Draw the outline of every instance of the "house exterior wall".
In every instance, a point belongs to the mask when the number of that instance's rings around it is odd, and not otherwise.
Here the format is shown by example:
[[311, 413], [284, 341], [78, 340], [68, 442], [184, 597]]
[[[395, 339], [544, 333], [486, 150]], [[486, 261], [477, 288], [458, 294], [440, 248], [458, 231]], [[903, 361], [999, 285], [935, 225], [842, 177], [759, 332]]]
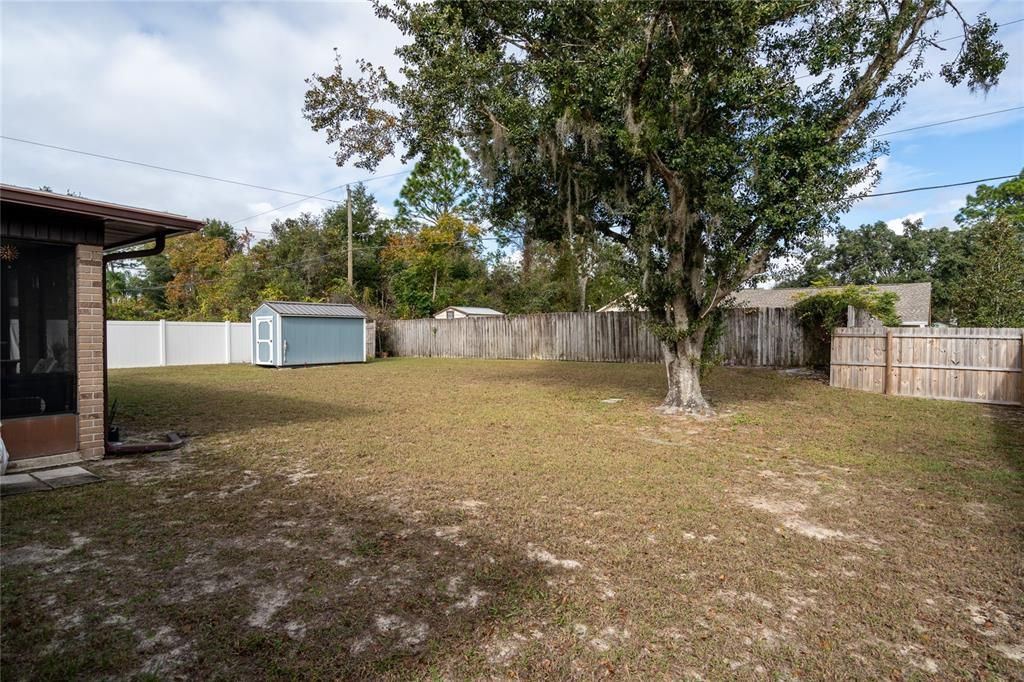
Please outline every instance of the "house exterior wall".
[[102, 246], [96, 245], [78, 244], [76, 248], [76, 331], [78, 390], [78, 434], [79, 452], [82, 459], [98, 459], [103, 457], [105, 450], [104, 415], [105, 408], [104, 365], [104, 323]]
[[[11, 468], [35, 468], [104, 457], [106, 446], [105, 402], [106, 356], [103, 250], [200, 229], [202, 222], [183, 217], [1, 184], [0, 189], [0, 237], [27, 245], [25, 252], [62, 249], [61, 268], [68, 268], [58, 279], [55, 271], [12, 290], [17, 293], [2, 299], [4, 337], [0, 342], [3, 349], [5, 376], [18, 375], [19, 381], [3, 395], [16, 406], [10, 411], [17, 416], [2, 420], [2, 435], [11, 457]], [[34, 267], [57, 266], [57, 258], [46, 256], [24, 271], [32, 275]], [[39, 400], [40, 414], [26, 407], [25, 400]], [[51, 396], [57, 378], [62, 378], [58, 402]], [[3, 277], [21, 277], [13, 267]], [[34, 334], [22, 335], [22, 324]], [[55, 289], [66, 286], [66, 292], [59, 296]], [[66, 309], [67, 317], [57, 313], [57, 307]], [[23, 344], [32, 352], [22, 353]]]

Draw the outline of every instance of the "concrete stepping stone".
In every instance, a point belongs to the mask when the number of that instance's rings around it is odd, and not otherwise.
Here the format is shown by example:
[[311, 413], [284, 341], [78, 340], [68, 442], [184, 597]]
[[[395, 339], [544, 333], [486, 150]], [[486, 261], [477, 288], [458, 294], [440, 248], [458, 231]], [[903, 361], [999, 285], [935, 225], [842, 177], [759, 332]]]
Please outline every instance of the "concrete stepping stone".
[[12, 474], [0, 476], [0, 495], [4, 496], [45, 490], [49, 490], [50, 486], [38, 480], [29, 474]]
[[31, 492], [44, 491], [92, 483], [101, 482], [102, 478], [79, 466], [68, 466], [59, 468], [0, 476], [0, 496], [4, 496]]
[[100, 477], [79, 466], [71, 466], [55, 469], [45, 470], [31, 473], [36, 478], [53, 488], [67, 487], [98, 482], [102, 480]]

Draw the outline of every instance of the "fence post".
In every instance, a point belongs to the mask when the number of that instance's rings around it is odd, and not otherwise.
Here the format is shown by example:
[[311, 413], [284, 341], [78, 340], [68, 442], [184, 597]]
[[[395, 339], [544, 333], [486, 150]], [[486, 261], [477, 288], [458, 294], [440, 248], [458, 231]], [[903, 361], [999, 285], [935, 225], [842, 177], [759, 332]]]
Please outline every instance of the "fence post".
[[894, 345], [894, 335], [892, 329], [886, 329], [886, 347], [885, 368], [884, 391], [886, 395], [892, 394], [892, 384]]
[[167, 362], [166, 343], [166, 320], [162, 318], [159, 322], [159, 362], [160, 366], [166, 366]]
[[225, 319], [224, 323], [225, 343], [224, 347], [225, 353], [225, 364], [231, 364], [231, 322]]

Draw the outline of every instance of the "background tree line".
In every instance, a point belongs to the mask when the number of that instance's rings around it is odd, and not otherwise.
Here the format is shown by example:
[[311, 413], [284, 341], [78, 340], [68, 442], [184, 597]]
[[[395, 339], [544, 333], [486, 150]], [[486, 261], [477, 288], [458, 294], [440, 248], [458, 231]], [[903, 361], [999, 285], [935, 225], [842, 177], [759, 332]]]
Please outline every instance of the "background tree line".
[[264, 300], [356, 302], [377, 317], [422, 318], [451, 305], [489, 306], [510, 314], [594, 309], [625, 293], [625, 260], [620, 246], [599, 240], [589, 245], [584, 273], [577, 263], [580, 248], [558, 239], [545, 241], [524, 233], [513, 221], [503, 220], [502, 208], [491, 204], [471, 174], [469, 164], [455, 148], [447, 148], [428, 161], [418, 162], [401, 190], [392, 219], [382, 215], [376, 199], [362, 183], [352, 187], [353, 257], [353, 285], [347, 282], [347, 210], [342, 203], [315, 214], [274, 221], [266, 238], [257, 240], [247, 229], [238, 234], [228, 222], [210, 219], [199, 233], [170, 239], [163, 255], [113, 263], [107, 274], [108, 319], [135, 320], [244, 320]]
[[[617, 243], [600, 239], [586, 246], [586, 263], [579, 265], [579, 247], [551, 234], [525, 229], [524, 222], [510, 217], [503, 206], [487, 202], [472, 181], [467, 163], [453, 149], [438, 168], [420, 164], [401, 191], [395, 218], [383, 218], [373, 195], [361, 184], [353, 187], [353, 288], [347, 286], [345, 205], [273, 223], [269, 237], [258, 242], [247, 230], [239, 234], [225, 222], [210, 219], [199, 234], [171, 239], [164, 255], [116, 264], [108, 273], [108, 312], [111, 319], [245, 320], [262, 300], [349, 301], [369, 308], [374, 314], [402, 318], [424, 317], [449, 305], [487, 305], [509, 313], [558, 312], [597, 308], [625, 293], [629, 259]], [[950, 227], [925, 229], [921, 220], [905, 222], [900, 235], [881, 221], [838, 232], [834, 241], [818, 240], [801, 258], [776, 271], [777, 286], [807, 287], [817, 284], [875, 284], [931, 281], [933, 320], [965, 326], [1024, 326], [1024, 174], [997, 186], [980, 185]], [[486, 252], [481, 219], [486, 217], [496, 251]]]
[[[510, 217], [504, 206], [489, 203], [472, 179], [467, 162], [452, 148], [438, 164], [419, 164], [400, 193], [395, 218], [383, 218], [373, 195], [361, 184], [352, 188], [354, 287], [347, 286], [346, 206], [274, 222], [269, 237], [257, 242], [247, 230], [238, 235], [228, 223], [210, 219], [200, 233], [169, 240], [165, 254], [115, 265], [107, 274], [109, 319], [244, 320], [263, 300], [352, 301], [381, 316], [404, 318], [425, 317], [449, 305], [485, 305], [510, 313], [560, 312], [595, 309], [625, 293], [629, 258], [619, 245], [607, 239], [583, 245], [586, 261], [580, 265], [580, 247], [554, 233], [526, 229], [524, 220]], [[881, 221], [838, 232], [833, 241], [818, 240], [799, 260], [777, 270], [778, 287], [825, 285], [932, 282], [932, 320], [964, 326], [1024, 326], [1024, 174], [997, 186], [980, 185], [954, 220], [956, 226], [925, 229], [921, 220], [905, 222], [900, 235]], [[485, 251], [482, 219], [497, 250]]]

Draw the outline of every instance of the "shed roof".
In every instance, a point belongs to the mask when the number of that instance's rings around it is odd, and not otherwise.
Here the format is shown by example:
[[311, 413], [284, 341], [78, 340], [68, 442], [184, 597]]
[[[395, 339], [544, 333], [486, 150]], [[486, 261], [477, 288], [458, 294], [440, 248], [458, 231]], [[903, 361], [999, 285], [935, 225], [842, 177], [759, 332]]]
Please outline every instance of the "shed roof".
[[505, 314], [492, 308], [484, 307], [456, 306], [450, 306], [444, 310], [451, 309], [459, 311], [467, 315], [487, 315], [500, 316]]
[[[871, 285], [881, 292], [893, 292], [899, 297], [894, 306], [897, 313], [903, 323], [930, 323], [930, 308], [931, 282], [920, 283]], [[752, 289], [736, 291], [732, 297], [736, 306], [752, 308], [791, 307], [798, 301], [800, 297], [822, 292], [842, 289], [843, 287]]]
[[267, 301], [263, 304], [283, 316], [322, 317], [353, 318], [366, 318], [366, 313], [352, 304], [326, 303], [316, 303], [273, 301]]

